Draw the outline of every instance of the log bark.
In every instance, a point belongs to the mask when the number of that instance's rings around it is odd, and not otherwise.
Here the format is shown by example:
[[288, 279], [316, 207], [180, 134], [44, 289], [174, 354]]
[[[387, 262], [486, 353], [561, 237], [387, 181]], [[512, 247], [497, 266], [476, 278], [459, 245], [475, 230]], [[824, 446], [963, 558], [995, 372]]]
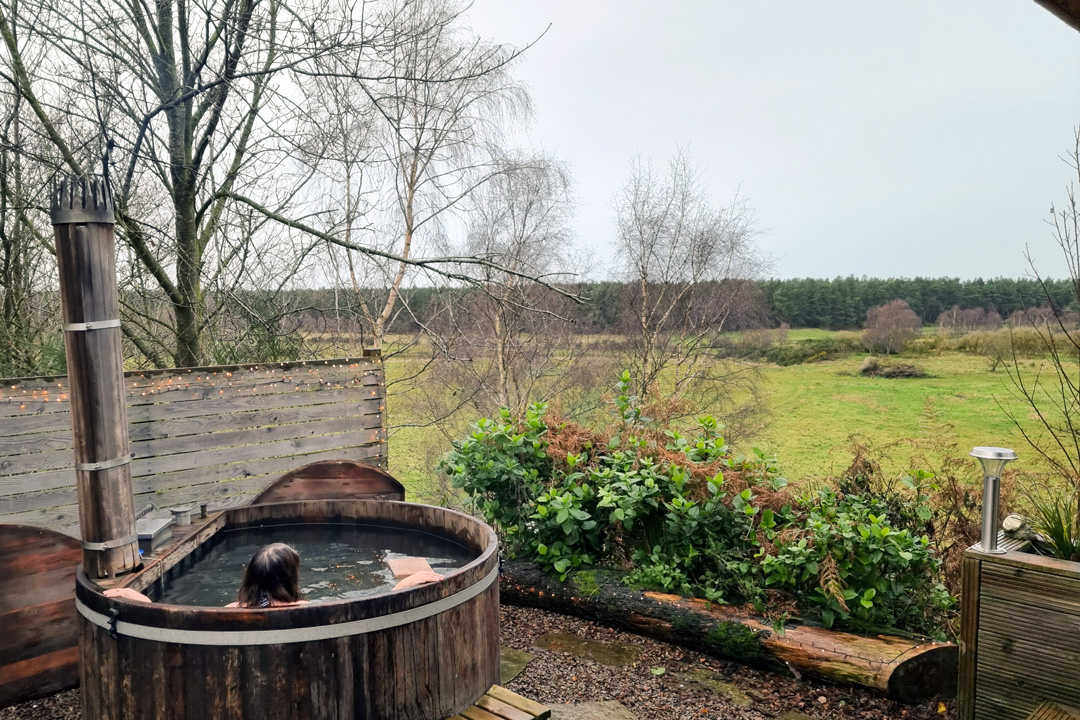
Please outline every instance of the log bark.
[[565, 583], [547, 575], [536, 565], [526, 561], [504, 562], [500, 580], [501, 598], [507, 604], [532, 607], [574, 616], [676, 644], [697, 651], [767, 669], [815, 676], [835, 683], [873, 689], [896, 701], [917, 702], [932, 697], [952, 697], [956, 691], [958, 647], [953, 644], [883, 635], [868, 636], [830, 630], [809, 624], [788, 624], [780, 634], [767, 619], [742, 612], [735, 608], [669, 594], [636, 591], [622, 584], [622, 572], [607, 570], [573, 572]]

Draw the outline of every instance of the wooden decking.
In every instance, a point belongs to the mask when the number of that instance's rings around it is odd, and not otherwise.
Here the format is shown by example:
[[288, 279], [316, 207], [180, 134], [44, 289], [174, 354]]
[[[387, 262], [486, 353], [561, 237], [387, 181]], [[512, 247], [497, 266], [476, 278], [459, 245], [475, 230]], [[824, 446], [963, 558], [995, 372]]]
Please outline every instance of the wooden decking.
[[1073, 709], [1064, 707], [1051, 703], [1043, 703], [1030, 714], [1027, 720], [1080, 720], [1080, 711]]
[[465, 710], [459, 715], [454, 716], [448, 720], [547, 720], [551, 715], [551, 710], [533, 701], [518, 695], [496, 685], [491, 688], [475, 705]]

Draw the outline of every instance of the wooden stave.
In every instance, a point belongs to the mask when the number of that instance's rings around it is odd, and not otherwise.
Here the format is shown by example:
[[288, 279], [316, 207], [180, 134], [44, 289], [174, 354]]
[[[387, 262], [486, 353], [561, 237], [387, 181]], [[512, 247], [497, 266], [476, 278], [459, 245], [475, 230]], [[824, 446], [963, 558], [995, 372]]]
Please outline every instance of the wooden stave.
[[[117, 673], [118, 681], [83, 672], [84, 718], [126, 720], [144, 717], [180, 718], [275, 717], [281, 707], [289, 709], [282, 717], [316, 720], [347, 718], [438, 720], [464, 710], [498, 680], [498, 582], [493, 583], [484, 591], [451, 610], [415, 623], [344, 638], [273, 645], [232, 647], [180, 646], [122, 637], [113, 640], [107, 631], [79, 616], [84, 668], [99, 664], [105, 673]], [[148, 606], [105, 599], [81, 573], [76, 596], [101, 611], [118, 605], [123, 618], [145, 623], [161, 622], [172, 627], [305, 627], [317, 622], [342, 622], [420, 607], [467, 588], [499, 567], [495, 535], [483, 522], [454, 511], [409, 503], [362, 501], [315, 501], [254, 506], [225, 511], [230, 520], [210, 519], [221, 527], [240, 527], [272, 520], [315, 521], [354, 520], [417, 529], [416, 520], [441, 516], [448, 522], [439, 527], [420, 525], [428, 531], [450, 528], [468, 531], [456, 541], [483, 542], [481, 555], [444, 582], [376, 597], [273, 610], [192, 609], [165, 605]], [[126, 698], [122, 688], [143, 688], [157, 684], [166, 686], [149, 692], [151, 697]], [[189, 683], [178, 667], [201, 667], [200, 682]], [[406, 664], [419, 668], [416, 676], [401, 673]], [[297, 506], [305, 506], [303, 518], [294, 517]], [[225, 676], [238, 680], [230, 691]], [[138, 574], [126, 584], [137, 588]]]

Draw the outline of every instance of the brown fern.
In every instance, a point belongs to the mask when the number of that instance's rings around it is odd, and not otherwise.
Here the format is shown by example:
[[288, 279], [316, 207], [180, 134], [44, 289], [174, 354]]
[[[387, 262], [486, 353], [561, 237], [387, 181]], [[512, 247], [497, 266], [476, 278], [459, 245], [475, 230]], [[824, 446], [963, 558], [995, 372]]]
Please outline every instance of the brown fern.
[[846, 613], [848, 610], [843, 593], [844, 589], [839, 571], [834, 558], [831, 554], [827, 554], [823, 560], [819, 563], [819, 585], [824, 593], [828, 596], [833, 598]]

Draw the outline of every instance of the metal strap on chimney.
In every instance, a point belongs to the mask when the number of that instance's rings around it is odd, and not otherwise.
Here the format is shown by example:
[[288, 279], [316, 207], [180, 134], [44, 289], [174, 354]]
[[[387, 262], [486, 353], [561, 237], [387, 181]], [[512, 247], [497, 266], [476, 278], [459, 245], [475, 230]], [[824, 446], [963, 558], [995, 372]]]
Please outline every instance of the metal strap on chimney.
[[120, 327], [121, 323], [120, 319], [111, 319], [109, 320], [101, 320], [78, 323], [67, 323], [63, 325], [63, 329], [68, 332], [78, 332]]
[[73, 465], [77, 471], [93, 471], [109, 469], [130, 463], [132, 459], [132, 455], [128, 454], [114, 459], [90, 463], [81, 463], [77, 462]]
[[125, 546], [138, 541], [138, 537], [137, 533], [126, 537], [102, 542], [98, 542], [82, 541], [82, 548], [93, 551], [102, 551]]

